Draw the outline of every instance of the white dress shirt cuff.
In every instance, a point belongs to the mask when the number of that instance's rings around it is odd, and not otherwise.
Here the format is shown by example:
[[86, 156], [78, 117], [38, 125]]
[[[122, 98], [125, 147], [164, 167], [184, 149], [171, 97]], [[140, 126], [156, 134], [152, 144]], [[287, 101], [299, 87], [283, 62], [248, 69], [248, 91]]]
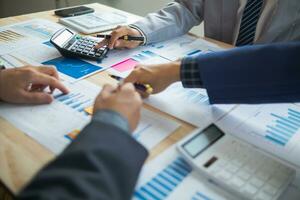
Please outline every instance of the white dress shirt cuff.
[[130, 24], [129, 27], [135, 29], [136, 30], [143, 36], [144, 40], [142, 44], [140, 45], [146, 45], [147, 43], [147, 38], [145, 33], [137, 26], [133, 24]]

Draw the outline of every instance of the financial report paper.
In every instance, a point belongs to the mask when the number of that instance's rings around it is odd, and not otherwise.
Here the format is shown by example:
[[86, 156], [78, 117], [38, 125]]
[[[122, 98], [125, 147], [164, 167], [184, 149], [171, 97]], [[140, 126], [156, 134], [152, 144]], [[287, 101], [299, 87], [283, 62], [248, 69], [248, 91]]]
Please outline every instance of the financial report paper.
[[174, 61], [181, 58], [188, 56], [196, 56], [200, 54], [219, 51], [224, 50], [220, 46], [196, 37], [187, 34], [182, 36], [181, 36], [168, 40], [162, 42], [156, 43], [149, 45], [151, 47], [150, 50], [164, 58], [165, 58], [171, 61]]
[[25, 47], [30, 47], [35, 44], [42, 43], [50, 40], [51, 36], [57, 31], [63, 27], [56, 23], [47, 20], [41, 19], [35, 19], [6, 26], [0, 27], [0, 55], [7, 54]]
[[231, 134], [248, 143], [266, 152], [299, 168], [300, 168], [300, 161], [299, 157], [300, 147], [300, 106], [292, 103], [285, 103], [281, 104], [269, 104], [247, 105], [240, 105], [216, 123], [224, 131], [229, 134]]
[[[80, 132], [91, 120], [91, 116], [83, 110], [93, 105], [94, 100], [101, 89], [101, 88], [87, 81], [79, 81], [81, 82], [72, 83], [64, 82], [71, 92], [65, 96], [59, 92], [54, 93], [54, 101], [48, 105], [24, 105], [2, 104], [0, 106], [0, 115], [22, 131], [56, 154], [59, 154]], [[141, 119], [136, 130], [134, 130], [133, 137], [147, 148], [150, 149], [159, 143], [177, 129], [180, 125], [179, 123], [161, 116], [151, 111], [144, 109], [142, 109]], [[99, 130], [100, 132], [104, 130]]]
[[237, 105], [212, 105], [209, 103], [209, 99], [205, 89], [188, 89], [184, 88], [180, 82], [178, 82], [171, 85], [165, 90], [161, 93], [150, 96], [149, 98], [145, 100], [146, 103], [159, 109], [180, 119], [192, 124], [197, 127], [205, 127], [211, 123], [216, 121], [221, 117], [227, 113]]
[[[197, 174], [192, 168], [180, 155], [176, 150], [175, 144], [168, 149], [153, 160], [144, 166], [142, 170], [132, 198], [133, 200], [156, 199], [164, 200], [181, 199], [193, 200], [196, 199], [219, 200], [223, 200], [227, 199], [234, 200], [234, 198], [227, 197], [224, 192], [213, 189], [214, 186], [208, 182], [202, 177]], [[173, 176], [168, 175], [171, 171]], [[173, 170], [174, 167], [177, 170]], [[176, 179], [173, 177], [178, 177]]]
[[[201, 175], [190, 166], [177, 151], [175, 145], [173, 145], [166, 150], [157, 157], [146, 164], [142, 169], [133, 196], [133, 200], [155, 199], [166, 200], [180, 199], [189, 200], [226, 200], [236, 200], [241, 199], [234, 196], [232, 196], [229, 192], [210, 182], [203, 176]], [[280, 200], [298, 200], [300, 196], [300, 192], [299, 187], [292, 183], [279, 199]], [[176, 168], [176, 170], [172, 169]]]

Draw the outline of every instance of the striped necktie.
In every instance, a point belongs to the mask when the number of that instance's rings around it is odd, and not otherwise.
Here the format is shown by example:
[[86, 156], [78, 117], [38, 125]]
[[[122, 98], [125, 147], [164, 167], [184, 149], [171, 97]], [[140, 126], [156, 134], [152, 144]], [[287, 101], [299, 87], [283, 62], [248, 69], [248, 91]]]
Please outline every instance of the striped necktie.
[[253, 44], [254, 39], [256, 30], [257, 23], [259, 19], [260, 16], [263, 3], [263, 0], [248, 0], [244, 10], [241, 22], [238, 38], [236, 44], [236, 46], [241, 46], [246, 45]]

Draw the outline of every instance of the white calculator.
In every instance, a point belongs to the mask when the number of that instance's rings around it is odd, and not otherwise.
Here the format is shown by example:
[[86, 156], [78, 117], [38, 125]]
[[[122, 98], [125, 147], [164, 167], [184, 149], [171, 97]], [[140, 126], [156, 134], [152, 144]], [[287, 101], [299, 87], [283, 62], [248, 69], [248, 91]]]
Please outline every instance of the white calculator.
[[293, 180], [296, 174], [295, 170], [263, 154], [249, 145], [243, 143], [237, 140], [233, 137], [229, 135], [225, 135], [216, 125], [212, 124], [204, 129], [198, 129], [185, 138], [177, 144], [177, 148], [184, 157], [193, 167], [197, 171], [213, 182], [222, 187], [227, 191], [233, 193], [242, 199], [255, 200], [273, 200], [278, 199], [288, 186]]

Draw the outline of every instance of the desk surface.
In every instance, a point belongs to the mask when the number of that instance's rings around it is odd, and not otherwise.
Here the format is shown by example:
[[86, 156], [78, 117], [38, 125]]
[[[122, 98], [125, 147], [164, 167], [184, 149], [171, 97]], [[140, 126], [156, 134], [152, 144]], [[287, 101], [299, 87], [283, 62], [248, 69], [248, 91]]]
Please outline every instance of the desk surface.
[[[0, 117], [0, 179], [13, 193], [17, 194], [43, 166], [56, 156], [51, 152], [8, 122]], [[196, 127], [175, 118], [147, 105], [143, 105], [146, 108], [178, 122], [182, 125], [167, 138], [151, 150], [149, 159], [153, 158], [186, 135]], [[0, 26], [11, 24], [35, 18], [42, 18], [57, 22], [58, 18], [54, 15], [53, 11], [42, 12], [0, 19]], [[106, 83], [116, 84], [116, 82], [110, 78], [106, 72], [101, 72], [86, 79], [98, 85], [102, 85]], [[116, 9], [99, 4], [89, 4], [88, 6], [100, 11], [107, 10], [111, 11]], [[127, 13], [125, 14], [136, 20], [141, 19], [141, 17]], [[214, 41], [216, 43], [223, 47], [231, 47], [228, 45]]]

